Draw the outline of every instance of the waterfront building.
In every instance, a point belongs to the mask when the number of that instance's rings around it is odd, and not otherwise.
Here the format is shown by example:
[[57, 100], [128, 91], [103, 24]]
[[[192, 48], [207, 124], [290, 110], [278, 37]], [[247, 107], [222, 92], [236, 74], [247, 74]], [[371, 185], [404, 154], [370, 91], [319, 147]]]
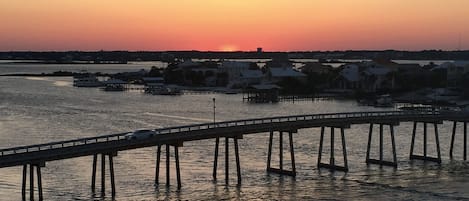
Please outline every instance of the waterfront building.
[[277, 83], [289, 78], [297, 79], [303, 81], [305, 78], [306, 80], [306, 75], [293, 69], [293, 67], [291, 66], [285, 66], [281, 67], [271, 67], [267, 69], [267, 77], [269, 81], [273, 83]]
[[260, 84], [265, 78], [265, 76], [262, 71], [258, 68], [256, 63], [250, 62], [228, 61], [223, 61], [220, 67], [220, 73], [226, 73], [228, 77], [228, 88], [244, 88], [250, 85], [256, 84]]
[[304, 66], [300, 67], [302, 73], [309, 74], [327, 74], [331, 72], [333, 68], [334, 67], [328, 66], [330, 65], [325, 65], [321, 63], [317, 62], [306, 62]]
[[437, 67], [436, 68], [442, 69], [446, 69], [447, 71], [447, 80], [448, 86], [456, 86], [460, 85], [462, 79], [465, 74], [469, 73], [469, 61], [456, 61], [452, 62], [447, 62], [443, 63]]
[[359, 66], [355, 64], [348, 64], [343, 66], [341, 72], [340, 70], [339, 75], [336, 79], [336, 86], [340, 88], [341, 89], [359, 89], [360, 87], [360, 81]]
[[395, 73], [399, 71], [399, 69], [405, 69], [405, 67], [401, 65], [391, 61], [382, 61], [380, 60], [376, 61], [368, 61], [357, 63], [343, 65], [339, 75], [336, 80], [336, 84], [335, 85], [344, 90], [356, 90], [358, 89], [367, 92], [375, 92], [380, 90], [393, 89], [395, 88]]

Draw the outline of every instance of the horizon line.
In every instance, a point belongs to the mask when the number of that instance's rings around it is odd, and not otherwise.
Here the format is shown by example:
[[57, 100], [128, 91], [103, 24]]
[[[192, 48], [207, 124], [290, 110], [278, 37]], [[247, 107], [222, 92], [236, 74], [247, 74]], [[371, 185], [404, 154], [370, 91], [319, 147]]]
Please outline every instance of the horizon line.
[[408, 52], [416, 52], [431, 51], [454, 52], [460, 52], [469, 51], [469, 49], [444, 50], [442, 49], [431, 49], [411, 50], [389, 49], [378, 49], [374, 50], [370, 49], [360, 49], [338, 50], [287, 50], [283, 51], [279, 50], [277, 51], [266, 51], [258, 52], [255, 50], [239, 50], [233, 51], [211, 50], [117, 50], [119, 49], [111, 50], [106, 50], [103, 49], [99, 50], [0, 50], [1, 53], [14, 52], [200, 52], [223, 53], [283, 53], [306, 52], [368, 52], [383, 52], [387, 51]]

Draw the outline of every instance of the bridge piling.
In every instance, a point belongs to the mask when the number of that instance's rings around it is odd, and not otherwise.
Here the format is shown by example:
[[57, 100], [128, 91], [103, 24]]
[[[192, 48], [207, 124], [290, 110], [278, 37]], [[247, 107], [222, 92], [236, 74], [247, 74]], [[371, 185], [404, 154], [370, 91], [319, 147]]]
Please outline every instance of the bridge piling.
[[[373, 130], [373, 123], [370, 123], [370, 127], [368, 141], [366, 157], [366, 163], [369, 164], [375, 164], [388, 166], [397, 167], [397, 160], [395, 143], [394, 132], [394, 126], [398, 124], [399, 123], [379, 123], [379, 159], [371, 159], [370, 156], [371, 145]], [[383, 135], [383, 126], [386, 126], [384, 125], [389, 125], [389, 129], [391, 138], [392, 147], [393, 161], [387, 161], [383, 159], [383, 149], [384, 151], [383, 140], [384, 136]]]
[[37, 180], [38, 186], [39, 201], [42, 201], [43, 199], [43, 191], [42, 184], [41, 167], [38, 165], [36, 165]]
[[165, 150], [166, 156], [166, 186], [168, 187], [170, 184], [170, 149], [168, 145], [166, 145], [166, 152]]
[[[240, 136], [233, 136], [225, 137], [225, 184], [228, 185], [229, 183], [229, 139], [232, 138], [233, 140], [236, 164], [237, 176], [237, 186], [241, 185], [241, 179], [242, 181], [241, 174], [240, 165], [239, 154], [238, 139], [242, 139], [242, 138], [241, 134]], [[218, 157], [219, 139], [216, 140], [215, 153], [214, 163], [213, 176], [215, 182], [217, 178], [217, 169]]]
[[227, 136], [225, 139], [225, 184], [228, 185], [229, 179], [229, 139]]
[[157, 156], [156, 160], [155, 175], [155, 186], [158, 186], [159, 184], [159, 171], [160, 167], [161, 151], [161, 146], [157, 146]]
[[112, 154], [110, 155], [109, 156], [109, 167], [110, 173], [111, 187], [111, 191], [112, 197], [114, 197], [116, 193], [115, 186], [115, 178], [114, 173], [113, 158]]
[[330, 144], [330, 149], [331, 147], [330, 154], [330, 161], [329, 159], [330, 165], [335, 166], [335, 160], [334, 153], [335, 149], [334, 147], [335, 141], [334, 130], [336, 130], [332, 127], [331, 126], [330, 137], [331, 137]]
[[97, 154], [94, 154], [93, 156], [92, 171], [92, 178], [91, 189], [93, 193], [95, 192], [95, 188], [96, 174], [97, 158]]
[[101, 154], [101, 194], [104, 195], [105, 195], [105, 182], [106, 184], [105, 179], [105, 155], [103, 154]]
[[[174, 144], [167, 144], [165, 145], [166, 165], [166, 187], [170, 187], [170, 146], [173, 146], [174, 148], [175, 165], [176, 171], [177, 188], [180, 189], [182, 188], [180, 172], [179, 157], [179, 147], [183, 146], [183, 144], [181, 143], [176, 143]], [[155, 186], [159, 186], [159, 176], [161, 160], [161, 146], [164, 146], [162, 145], [158, 145], [157, 148], [157, 155], [155, 171]]]
[[236, 138], [234, 138], [235, 154], [236, 159], [237, 173], [237, 180], [239, 186], [241, 183], [241, 175], [240, 160], [239, 156], [238, 139]]
[[[319, 150], [318, 155], [318, 168], [327, 168], [331, 170], [335, 170], [347, 172], [348, 170], [347, 152], [346, 150], [345, 131], [344, 131], [347, 126], [347, 128], [350, 126], [341, 125], [343, 126], [339, 126], [333, 125], [335, 126], [327, 126], [331, 128], [330, 133], [331, 138], [330, 143], [330, 157], [329, 164], [323, 163], [321, 161], [322, 157], [325, 126], [321, 127], [321, 133]], [[334, 130], [337, 128], [339, 128], [341, 132], [342, 148], [344, 164], [345, 165], [341, 166], [336, 165], [335, 161], [334, 152], [335, 139]]]
[[348, 166], [347, 153], [346, 149], [345, 134], [343, 126], [340, 130], [341, 130], [342, 146], [343, 155], [344, 161], [344, 166], [347, 170], [348, 172]]
[[[101, 169], [100, 167], [101, 173], [101, 195], [104, 196], [106, 188], [105, 189], [106, 183], [106, 170], [105, 172], [106, 167], [105, 162], [106, 164], [106, 154], [108, 157], [109, 165], [109, 169], [110, 173], [109, 174], [111, 185], [111, 193], [112, 197], [115, 197], [116, 192], [115, 187], [115, 177], [114, 173], [113, 156], [117, 156], [117, 152], [113, 152], [109, 153], [101, 153], [101, 163], [100, 161]], [[97, 168], [98, 154], [94, 154], [93, 157], [92, 170], [92, 174], [91, 189], [93, 193], [95, 193], [96, 183], [96, 176]]]
[[[271, 131], [269, 137], [268, 157], [267, 160], [267, 172], [270, 172], [279, 174], [292, 176], [296, 176], [296, 172], [295, 159], [293, 141], [293, 133], [297, 133], [297, 130], [291, 130], [287, 131], [278, 131], [279, 135], [279, 167], [277, 168], [272, 168], [271, 164], [272, 152], [272, 144], [274, 135], [274, 131]], [[292, 170], [285, 170], [284, 168], [283, 153], [283, 135], [285, 132], [288, 133], [289, 145], [290, 156], [291, 166]]]
[[[461, 121], [462, 124], [463, 122], [463, 159], [466, 160], [467, 160], [467, 123], [469, 122], [465, 121]], [[449, 154], [450, 155], [450, 159], [453, 159], [453, 154], [454, 142], [456, 134], [457, 124], [460, 122], [456, 120], [453, 120], [453, 124], [452, 135]]]
[[453, 152], [454, 142], [456, 131], [457, 121], [453, 121], [452, 135], [450, 143], [450, 149], [449, 153], [450, 159], [453, 159]]
[[295, 174], [296, 176], [296, 170], [295, 159], [294, 150], [293, 141], [293, 137], [292, 132], [289, 132], [289, 141], [290, 152], [291, 156], [290, 154], [292, 169], [292, 170]]
[[[437, 124], [441, 124], [443, 122], [433, 121], [425, 121], [423, 122], [414, 122], [414, 127], [412, 137], [410, 153], [410, 160], [412, 160], [416, 159], [417, 160], [430, 161], [434, 162], [441, 163], [441, 157], [439, 141], [438, 128]], [[437, 157], [431, 157], [427, 155], [427, 124], [429, 123], [434, 124], [435, 141], [437, 153]], [[423, 155], [418, 155], [414, 154], [414, 145], [415, 141], [416, 129], [418, 123], [423, 123]]]
[[321, 127], [320, 142], [319, 146], [318, 157], [317, 166], [320, 167], [321, 165], [322, 154], [323, 146], [323, 142], [325, 130], [325, 127]]
[[213, 171], [212, 175], [214, 180], [216, 181], [217, 179], [217, 170], [218, 160], [219, 146], [219, 142], [220, 140], [217, 136], [215, 144], [214, 162], [213, 167]]
[[23, 169], [22, 182], [22, 201], [25, 201], [26, 199], [26, 183], [27, 177], [26, 179], [27, 175], [27, 165], [23, 165]]
[[34, 168], [36, 168], [36, 170], [38, 197], [39, 201], [42, 201], [43, 199], [42, 177], [41, 174], [41, 167], [45, 167], [45, 162], [41, 162], [39, 163], [32, 163], [23, 165], [22, 186], [22, 201], [26, 201], [26, 194], [27, 172], [28, 168], [29, 170], [29, 195], [29, 200], [32, 201], [35, 199], [34, 194], [35, 189], [34, 188]]
[[33, 165], [30, 165], [30, 200], [33, 201], [34, 199], [34, 172]]
[[178, 189], [181, 189], [181, 182], [180, 169], [178, 149], [178, 146], [174, 146], [175, 156], [176, 167], [176, 171], [177, 183]]
[[268, 154], [267, 163], [267, 170], [271, 168], [271, 157], [272, 149], [273, 135], [273, 131], [270, 131], [269, 136]]

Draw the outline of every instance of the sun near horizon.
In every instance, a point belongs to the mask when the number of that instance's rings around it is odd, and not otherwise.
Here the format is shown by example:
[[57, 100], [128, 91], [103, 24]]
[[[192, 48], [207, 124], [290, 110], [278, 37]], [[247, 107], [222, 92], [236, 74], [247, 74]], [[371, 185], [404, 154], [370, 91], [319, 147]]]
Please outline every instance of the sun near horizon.
[[29, 50], [33, 51], [98, 50], [184, 50], [221, 51], [253, 51], [259, 46], [268, 51], [346, 50], [356, 49], [379, 50], [389, 49], [406, 50], [440, 49], [446, 50], [469, 49], [469, 29], [467, 25], [469, 0], [414, 0], [339, 0], [335, 1], [317, 0], [295, 0], [294, 2], [286, 0], [253, 0], [249, 1], [229, 0], [174, 0], [170, 1], [158, 0], [146, 0], [132, 1], [128, 0], [104, 1], [87, 0], [75, 1], [51, 0], [0, 0], [0, 51]]
[[218, 51], [226, 52], [230, 52], [239, 51], [239, 48], [237, 46], [229, 44], [225, 44], [227, 45], [223, 45], [219, 47]]

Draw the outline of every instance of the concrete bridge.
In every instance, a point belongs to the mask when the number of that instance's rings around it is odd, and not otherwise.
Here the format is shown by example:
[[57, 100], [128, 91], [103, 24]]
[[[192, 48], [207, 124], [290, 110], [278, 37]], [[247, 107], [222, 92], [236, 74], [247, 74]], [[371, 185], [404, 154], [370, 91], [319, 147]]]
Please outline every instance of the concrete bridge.
[[[366, 158], [366, 163], [397, 167], [397, 161], [394, 137], [394, 127], [403, 122], [413, 122], [413, 128], [410, 152], [410, 159], [430, 161], [441, 163], [441, 157], [438, 134], [438, 125], [446, 121], [453, 121], [453, 126], [450, 151], [450, 155], [452, 159], [454, 140], [458, 123], [462, 121], [464, 128], [464, 160], [466, 160], [467, 123], [469, 119], [469, 114], [460, 112], [426, 111], [381, 111], [379, 112], [360, 112], [302, 115], [249, 119], [163, 128], [155, 130], [156, 135], [150, 138], [129, 140], [124, 137], [128, 133], [123, 133], [34, 145], [9, 148], [0, 150], [0, 168], [15, 166], [23, 166], [22, 189], [22, 198], [26, 201], [26, 193], [27, 173], [29, 168], [29, 182], [30, 200], [34, 200], [34, 168], [36, 168], [36, 174], [39, 200], [43, 200], [42, 187], [41, 169], [49, 161], [59, 160], [85, 156], [93, 156], [91, 190], [95, 192], [98, 156], [101, 155], [101, 193], [104, 194], [106, 179], [105, 167], [107, 155], [109, 165], [112, 196], [115, 196], [115, 187], [113, 161], [118, 152], [137, 148], [157, 146], [157, 156], [155, 174], [155, 184], [159, 185], [159, 179], [161, 148], [165, 145], [166, 161], [166, 185], [170, 185], [170, 166], [169, 161], [170, 147], [174, 147], [178, 189], [181, 188], [178, 148], [182, 146], [183, 142], [208, 139], [215, 139], [213, 174], [215, 181], [217, 176], [218, 157], [220, 138], [225, 138], [225, 183], [229, 183], [229, 139], [233, 141], [237, 173], [237, 182], [241, 185], [241, 170], [239, 160], [238, 140], [249, 134], [256, 134], [269, 133], [269, 142], [267, 164], [267, 171], [287, 175], [295, 176], [296, 172], [294, 152], [293, 135], [300, 129], [321, 127], [319, 146], [318, 167], [334, 170], [348, 171], [345, 130], [355, 124], [370, 124]], [[384, 161], [383, 156], [383, 126], [389, 126], [392, 147], [393, 161]], [[375, 124], [379, 129], [379, 159], [370, 159], [370, 148]], [[433, 125], [437, 152], [430, 156], [427, 152], [427, 124]], [[423, 155], [414, 155], [414, 147], [417, 125], [423, 125]], [[340, 130], [340, 137], [342, 141], [342, 162], [339, 166], [335, 161], [334, 142], [336, 129]], [[283, 152], [284, 134], [288, 134], [291, 169], [287, 170], [283, 168]], [[277, 167], [271, 167], [273, 136], [279, 134], [279, 163]], [[322, 161], [325, 133], [330, 129], [330, 151], [328, 164]]]

